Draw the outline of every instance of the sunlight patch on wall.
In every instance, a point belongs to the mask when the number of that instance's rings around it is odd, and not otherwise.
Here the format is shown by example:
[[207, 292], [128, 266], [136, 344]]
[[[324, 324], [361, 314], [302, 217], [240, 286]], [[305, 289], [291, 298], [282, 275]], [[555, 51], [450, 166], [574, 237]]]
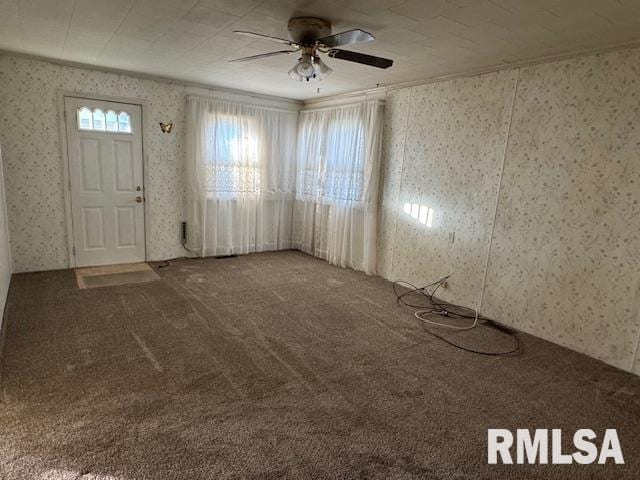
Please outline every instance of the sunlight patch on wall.
[[433, 223], [434, 210], [428, 206], [416, 204], [409, 203], [405, 203], [403, 208], [403, 212], [430, 228], [432, 227]]

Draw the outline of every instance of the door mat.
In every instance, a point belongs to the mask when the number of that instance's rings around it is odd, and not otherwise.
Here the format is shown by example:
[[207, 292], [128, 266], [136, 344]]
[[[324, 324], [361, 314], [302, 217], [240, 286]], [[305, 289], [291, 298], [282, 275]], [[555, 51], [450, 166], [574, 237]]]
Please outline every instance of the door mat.
[[79, 289], [103, 287], [142, 283], [160, 280], [160, 278], [154, 270], [146, 263], [137, 263], [133, 264], [125, 264], [94, 267], [79, 268], [75, 269], [76, 278]]

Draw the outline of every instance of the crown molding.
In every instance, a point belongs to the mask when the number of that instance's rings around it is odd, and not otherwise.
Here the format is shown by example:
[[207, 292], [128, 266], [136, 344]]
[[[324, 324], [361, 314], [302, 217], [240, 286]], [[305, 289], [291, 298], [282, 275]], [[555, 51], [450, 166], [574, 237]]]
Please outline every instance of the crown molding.
[[457, 79], [466, 78], [507, 70], [513, 70], [530, 66], [549, 63], [622, 50], [628, 50], [640, 47], [640, 42], [636, 41], [620, 44], [615, 44], [602, 47], [571, 51], [515, 62], [506, 63], [472, 70], [468, 70], [419, 80], [395, 83], [376, 87], [310, 99], [303, 100], [305, 106], [352, 100], [378, 95], [384, 95], [390, 91], [438, 83]]
[[260, 102], [288, 104], [297, 109], [322, 105], [338, 105], [351, 101], [356, 101], [367, 98], [375, 98], [386, 95], [389, 91], [426, 85], [502, 71], [549, 63], [614, 51], [640, 48], [640, 41], [635, 41], [579, 50], [566, 51], [561, 53], [543, 56], [516, 62], [503, 63], [471, 70], [464, 70], [454, 73], [417, 80], [388, 84], [366, 89], [361, 89], [334, 95], [330, 95], [302, 100], [297, 100], [208, 84], [188, 81], [175, 78], [96, 65], [57, 59], [20, 52], [0, 49], [0, 56], [4, 55], [31, 59], [69, 67], [99, 71], [173, 84], [194, 89], [206, 90], [208, 92], [218, 92], [222, 95], [239, 96], [252, 98]]
[[140, 79], [168, 83], [183, 87], [205, 90], [209, 92], [219, 92], [222, 94], [235, 95], [254, 98], [261, 101], [283, 103], [287, 103], [298, 107], [303, 105], [303, 101], [282, 97], [257, 93], [249, 91], [218, 86], [217, 85], [188, 81], [175, 78], [103, 66], [70, 61], [31, 54], [22, 52], [0, 49], [0, 56], [10, 56], [40, 61], [62, 66], [81, 69], [98, 71], [108, 73], [127, 76]]

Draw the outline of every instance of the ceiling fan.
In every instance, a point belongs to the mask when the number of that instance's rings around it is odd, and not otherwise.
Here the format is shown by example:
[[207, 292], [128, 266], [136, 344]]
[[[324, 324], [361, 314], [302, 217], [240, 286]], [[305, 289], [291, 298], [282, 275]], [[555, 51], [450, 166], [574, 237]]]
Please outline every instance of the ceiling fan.
[[301, 52], [301, 56], [295, 66], [288, 72], [291, 78], [298, 81], [309, 81], [313, 79], [321, 80], [333, 71], [322, 60], [319, 54], [321, 53], [333, 58], [362, 64], [384, 69], [391, 67], [394, 61], [388, 59], [336, 48], [346, 45], [374, 40], [374, 36], [367, 32], [360, 29], [355, 29], [331, 35], [331, 23], [323, 19], [312, 17], [297, 17], [289, 20], [288, 25], [289, 40], [253, 32], [241, 31], [233, 31], [238, 34], [272, 41], [293, 47], [295, 50], [283, 50], [230, 60], [230, 62], [244, 62], [279, 55], [286, 55]]

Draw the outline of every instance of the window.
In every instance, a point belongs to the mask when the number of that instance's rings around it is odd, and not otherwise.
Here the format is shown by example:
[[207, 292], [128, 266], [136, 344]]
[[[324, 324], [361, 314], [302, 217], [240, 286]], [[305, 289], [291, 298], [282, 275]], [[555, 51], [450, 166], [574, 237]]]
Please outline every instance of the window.
[[110, 110], [106, 112], [106, 130], [112, 132], [117, 132], [118, 130], [118, 117], [117, 115], [114, 111]]
[[329, 122], [324, 156], [326, 173], [322, 190], [324, 198], [337, 200], [360, 201], [363, 193], [364, 171], [364, 141], [362, 123], [357, 119], [342, 119]]
[[120, 112], [118, 116], [118, 131], [122, 133], [131, 133], [131, 128], [130, 119], [129, 115], [125, 112]]
[[105, 113], [102, 109], [98, 108], [92, 110], [85, 106], [78, 109], [77, 114], [78, 129], [85, 131], [103, 131], [115, 133], [131, 133], [130, 115], [126, 112], [117, 113], [113, 110], [109, 110]]
[[357, 202], [363, 201], [365, 172], [365, 144], [363, 123], [359, 118], [352, 116], [345, 117], [338, 116], [338, 118], [326, 118], [312, 119], [302, 128], [298, 139], [300, 160], [298, 166], [298, 197], [317, 197], [325, 203], [331, 203], [340, 201]]
[[95, 109], [93, 113], [93, 129], [95, 130], [99, 130], [104, 131], [105, 129], [105, 116], [104, 112], [100, 109]]
[[93, 130], [93, 120], [92, 113], [87, 107], [83, 107], [78, 110], [78, 128], [82, 130]]
[[211, 192], [216, 192], [218, 197], [230, 197], [238, 193], [254, 193], [260, 191], [260, 170], [258, 164], [258, 143], [250, 123], [246, 118], [227, 116], [216, 116], [208, 126], [207, 137], [207, 158], [211, 160], [206, 163], [207, 189]]

